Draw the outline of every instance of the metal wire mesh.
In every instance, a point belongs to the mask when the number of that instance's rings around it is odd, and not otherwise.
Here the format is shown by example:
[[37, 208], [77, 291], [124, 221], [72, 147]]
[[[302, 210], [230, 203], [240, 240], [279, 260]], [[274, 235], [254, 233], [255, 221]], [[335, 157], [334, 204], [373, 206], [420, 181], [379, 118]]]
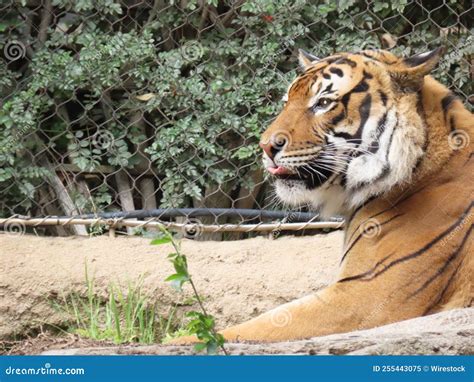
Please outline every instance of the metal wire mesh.
[[[448, 53], [434, 75], [459, 95], [470, 108], [472, 102], [473, 54], [472, 3], [468, 1], [313, 1], [261, 0], [257, 1], [185, 0], [178, 1], [104, 0], [9, 0], [0, 4], [0, 44], [4, 58], [0, 70], [0, 217], [64, 215], [163, 208], [199, 208], [272, 209], [279, 208], [260, 166], [260, 155], [257, 145], [260, 133], [278, 112], [280, 97], [295, 74], [295, 49], [303, 48], [319, 56], [326, 56], [335, 52], [387, 47], [400, 55], [418, 53], [440, 45], [448, 46]], [[240, 224], [256, 221], [242, 216], [216, 215], [201, 218], [203, 224]], [[86, 227], [49, 227], [51, 234], [85, 234]], [[170, 220], [180, 222], [186, 221], [179, 217]]]

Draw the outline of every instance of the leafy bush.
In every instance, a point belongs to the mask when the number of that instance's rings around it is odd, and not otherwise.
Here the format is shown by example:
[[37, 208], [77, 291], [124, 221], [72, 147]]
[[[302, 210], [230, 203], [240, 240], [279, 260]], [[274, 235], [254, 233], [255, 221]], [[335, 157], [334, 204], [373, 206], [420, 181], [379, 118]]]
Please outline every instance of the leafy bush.
[[[105, 165], [118, 169], [145, 171], [152, 168], [156, 179], [157, 197], [162, 206], [194, 206], [217, 185], [234, 201], [243, 187], [252, 189], [253, 183], [248, 180], [259, 164], [257, 144], [261, 131], [278, 112], [280, 96], [295, 73], [294, 48], [302, 47], [322, 57], [335, 52], [379, 47], [380, 34], [387, 32], [398, 38], [395, 53], [410, 54], [443, 44], [450, 50], [435, 75], [465, 99], [473, 92], [469, 72], [474, 46], [468, 14], [471, 2], [454, 0], [425, 2], [398, 0], [394, 2], [350, 0], [339, 1], [273, 0], [242, 1], [198, 0], [141, 3], [107, 0], [45, 0], [40, 8], [34, 0], [11, 1], [0, 24], [0, 46], [4, 46], [5, 64], [0, 66], [0, 88], [2, 101], [0, 111], [0, 214], [7, 215], [14, 213], [46, 214], [38, 190], [47, 186], [51, 168], [45, 168], [40, 159], [46, 157], [54, 164], [73, 164], [82, 172], [93, 172]], [[113, 171], [88, 181], [90, 203], [101, 209], [119, 206]], [[11, 60], [5, 51], [13, 44], [18, 44], [25, 54]], [[140, 176], [133, 175], [132, 186], [137, 193]], [[64, 179], [74, 183], [78, 178], [77, 172]]]

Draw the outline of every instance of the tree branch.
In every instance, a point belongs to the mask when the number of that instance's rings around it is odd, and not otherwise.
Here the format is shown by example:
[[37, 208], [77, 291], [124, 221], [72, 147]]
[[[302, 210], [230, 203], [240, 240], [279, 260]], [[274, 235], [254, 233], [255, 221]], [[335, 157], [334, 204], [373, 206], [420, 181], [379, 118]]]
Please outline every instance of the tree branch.
[[41, 16], [41, 20], [38, 35], [38, 40], [42, 45], [46, 42], [48, 29], [52, 19], [53, 14], [52, 7], [52, 1], [50, 0], [45, 0], [45, 5], [42, 12]]

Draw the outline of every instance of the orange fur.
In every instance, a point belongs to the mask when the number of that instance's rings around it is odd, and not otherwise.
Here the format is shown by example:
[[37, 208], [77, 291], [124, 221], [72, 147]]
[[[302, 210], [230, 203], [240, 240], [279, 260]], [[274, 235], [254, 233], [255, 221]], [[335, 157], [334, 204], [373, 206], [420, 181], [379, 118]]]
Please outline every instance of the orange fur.
[[[306, 62], [306, 71], [289, 90], [289, 99], [280, 115], [262, 136], [263, 146], [272, 155], [271, 148], [266, 146], [275, 133], [284, 133], [287, 141], [282, 153], [299, 153], [324, 144], [324, 134], [335, 128], [329, 122], [342, 112], [349, 133], [354, 133], [363, 115], [361, 105], [367, 94], [371, 94], [370, 115], [382, 114], [382, 92], [387, 98], [387, 107], [396, 106], [398, 119], [396, 128], [405, 132], [400, 137], [422, 154], [407, 176], [389, 189], [379, 193], [375, 192], [360, 204], [346, 205], [342, 211], [346, 216], [344, 252], [338, 281], [320, 292], [286, 304], [244, 323], [221, 331], [228, 341], [285, 341], [369, 328], [457, 307], [467, 307], [473, 304], [472, 280], [473, 276], [473, 242], [472, 229], [474, 217], [473, 197], [474, 189], [473, 131], [474, 117], [459, 100], [452, 98], [448, 89], [426, 74], [435, 66], [440, 51], [407, 62], [388, 52], [379, 51], [356, 55], [346, 54], [336, 55], [356, 63], [355, 68], [347, 64], [328, 63], [327, 59], [319, 62]], [[352, 95], [346, 111], [340, 102], [328, 113], [316, 115], [308, 111], [308, 102], [314, 95], [311, 90], [315, 83], [315, 77], [334, 65], [343, 71], [347, 83], [341, 82], [338, 92], [340, 97], [369, 73], [367, 90]], [[462, 145], [456, 145], [456, 138], [463, 139]], [[193, 339], [185, 338], [177, 342], [186, 343]]]

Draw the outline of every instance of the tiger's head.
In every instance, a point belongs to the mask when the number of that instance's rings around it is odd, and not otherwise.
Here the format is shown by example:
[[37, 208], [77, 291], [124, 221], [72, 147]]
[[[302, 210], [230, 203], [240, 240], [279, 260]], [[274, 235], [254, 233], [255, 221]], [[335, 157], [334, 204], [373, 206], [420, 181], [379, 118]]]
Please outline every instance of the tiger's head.
[[275, 120], [263, 134], [259, 145], [263, 148], [264, 166], [276, 179], [276, 192], [281, 200], [290, 205], [308, 204], [319, 209], [323, 215], [346, 214], [372, 197], [388, 191], [399, 185], [409, 182], [415, 167], [422, 157], [426, 138], [423, 117], [419, 111], [419, 92], [423, 85], [423, 79], [438, 63], [442, 48], [407, 58], [399, 58], [388, 51], [366, 51], [359, 53], [340, 53], [321, 60], [301, 50], [299, 60], [304, 72], [293, 81], [283, 99], [284, 107]]

